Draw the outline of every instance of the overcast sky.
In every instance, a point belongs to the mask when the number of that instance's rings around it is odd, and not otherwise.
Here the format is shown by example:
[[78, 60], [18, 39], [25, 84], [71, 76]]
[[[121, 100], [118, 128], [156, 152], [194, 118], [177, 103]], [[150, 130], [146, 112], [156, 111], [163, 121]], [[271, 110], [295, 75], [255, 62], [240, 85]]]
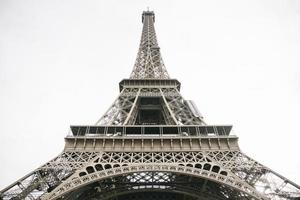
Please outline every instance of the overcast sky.
[[182, 84], [182, 94], [185, 98], [194, 100], [208, 124], [233, 124], [235, 133], [239, 138], [241, 150], [248, 155], [297, 183], [300, 184], [300, 140], [299, 120], [300, 106], [300, 1], [295, 0], [203, 1], [115, 0], [109, 1], [47, 0], [0, 0], [0, 170], [0, 189], [4, 187], [58, 155], [63, 149], [69, 125], [94, 124], [102, 115], [118, 95], [118, 82], [124, 78], [128, 78], [133, 67], [138, 48], [142, 28], [141, 13], [149, 6], [156, 14], [156, 32], [164, 61], [171, 78], [177, 78]]

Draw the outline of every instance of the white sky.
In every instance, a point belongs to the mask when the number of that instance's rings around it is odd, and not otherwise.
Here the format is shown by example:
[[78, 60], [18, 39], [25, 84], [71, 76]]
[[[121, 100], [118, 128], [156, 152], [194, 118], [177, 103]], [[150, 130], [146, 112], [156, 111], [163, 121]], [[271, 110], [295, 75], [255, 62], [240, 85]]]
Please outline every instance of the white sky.
[[182, 93], [185, 98], [194, 100], [209, 124], [233, 124], [235, 134], [239, 136], [240, 145], [243, 152], [295, 182], [300, 184], [299, 128], [300, 98], [300, 0], [266, 0], [196, 1], [122, 0], [117, 1], [39, 0], [0, 0], [0, 7], [0, 170], [0, 189], [4, 187], [53, 158], [62, 151], [64, 144], [63, 138], [67, 135], [69, 125], [94, 124], [112, 103], [118, 94], [118, 82], [123, 78], [128, 78], [133, 66], [137, 52], [142, 27], [141, 14], [148, 6], [155, 11], [158, 40], [166, 67], [172, 78], [177, 78], [182, 84]]

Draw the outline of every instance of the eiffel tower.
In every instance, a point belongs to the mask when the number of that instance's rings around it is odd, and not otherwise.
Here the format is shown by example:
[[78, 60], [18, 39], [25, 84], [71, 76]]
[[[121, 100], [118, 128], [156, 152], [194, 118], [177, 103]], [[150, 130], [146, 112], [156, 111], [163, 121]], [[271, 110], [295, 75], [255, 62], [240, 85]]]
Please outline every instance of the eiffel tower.
[[52, 160], [23, 177], [1, 191], [0, 199], [7, 200], [31, 199], [50, 200], [133, 200], [137, 199], [154, 200], [158, 199], [165, 200], [173, 199], [196, 200], [221, 200], [225, 199], [240, 200], [254, 199], [259, 200], [293, 200], [300, 199], [300, 186], [282, 176], [244, 154], [238, 146], [238, 137], [231, 135], [232, 125], [209, 125], [205, 123], [202, 116], [193, 102], [183, 98], [180, 93], [180, 81], [170, 78], [162, 60], [154, 28], [155, 16], [153, 11], [144, 11], [142, 15], [143, 29], [139, 49], [134, 67], [129, 79], [123, 79], [119, 84], [120, 94], [106, 112], [95, 125], [87, 126], [70, 126], [70, 134], [65, 139], [65, 146], [63, 152]]

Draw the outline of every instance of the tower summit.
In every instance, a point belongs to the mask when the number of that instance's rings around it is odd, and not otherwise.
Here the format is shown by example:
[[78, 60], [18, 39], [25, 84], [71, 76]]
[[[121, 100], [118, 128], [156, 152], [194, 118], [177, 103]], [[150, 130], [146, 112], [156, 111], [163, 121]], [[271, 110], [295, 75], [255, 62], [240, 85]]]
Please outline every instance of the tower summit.
[[65, 139], [65, 146], [62, 152], [55, 158], [3, 189], [0, 193], [0, 199], [7, 200], [18, 200], [22, 199], [39, 200], [122, 200], [134, 199], [153, 200], [159, 199], [214, 200], [293, 200], [300, 199], [300, 187], [296, 184], [249, 157], [240, 150], [237, 137], [231, 134], [232, 125], [207, 125], [193, 102], [184, 99], [180, 93], [180, 82], [169, 77], [162, 60], [154, 28], [155, 16], [153, 11], [144, 11], [142, 15], [143, 29], [138, 53], [134, 67], [129, 79], [124, 79], [119, 83], [120, 94], [96, 124], [90, 126], [78, 125], [70, 127], [70, 134]]
[[142, 15], [142, 20], [143, 26], [141, 40], [135, 64], [129, 79], [125, 79], [120, 82], [120, 95], [108, 110], [96, 124], [97, 125], [180, 125], [201, 125], [205, 124], [195, 104], [191, 101], [184, 100], [180, 93], [180, 82], [175, 79], [170, 79], [162, 59], [154, 27], [155, 15], [153, 11], [144, 11]]
[[142, 15], [143, 30], [142, 33], [139, 49], [134, 68], [131, 74], [130, 78], [133, 79], [168, 79], [169, 77], [161, 57], [160, 50], [158, 44], [154, 27], [155, 15], [153, 11], [144, 11]]

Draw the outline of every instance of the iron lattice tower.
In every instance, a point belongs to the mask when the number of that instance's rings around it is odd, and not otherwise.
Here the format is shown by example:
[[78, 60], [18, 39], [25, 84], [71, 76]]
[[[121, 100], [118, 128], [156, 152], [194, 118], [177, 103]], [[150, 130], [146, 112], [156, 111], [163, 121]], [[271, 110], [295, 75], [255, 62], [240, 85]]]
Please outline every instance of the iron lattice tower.
[[151, 11], [145, 11], [142, 15], [143, 28], [140, 46], [134, 68], [129, 79], [125, 79], [120, 82], [120, 94], [108, 110], [94, 126], [71, 126], [70, 133], [65, 139], [65, 147], [62, 153], [55, 158], [17, 181], [1, 191], [0, 198], [5, 200], [34, 199], [46, 200], [51, 199], [77, 200], [96, 199], [107, 200], [144, 199], [149, 200], [160, 199], [213, 200], [232, 199], [283, 200], [300, 199], [300, 187], [267, 167], [250, 158], [240, 151], [237, 137], [230, 134], [232, 126], [228, 125], [207, 125], [193, 102], [184, 100], [180, 93], [180, 82], [169, 77], [162, 60], [154, 28], [155, 14]]

